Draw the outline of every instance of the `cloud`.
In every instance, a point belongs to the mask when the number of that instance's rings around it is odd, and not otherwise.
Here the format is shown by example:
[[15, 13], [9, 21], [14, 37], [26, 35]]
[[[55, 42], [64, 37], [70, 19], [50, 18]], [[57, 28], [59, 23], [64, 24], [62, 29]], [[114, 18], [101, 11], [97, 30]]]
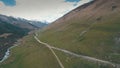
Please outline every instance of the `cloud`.
[[73, 6], [74, 3], [72, 2], [65, 2], [65, 0], [48, 0], [50, 1], [46, 0], [16, 0], [16, 6], [11, 7], [2, 5], [2, 7], [0, 7], [1, 13], [2, 14], [9, 15], [17, 17], [22, 17], [27, 19], [31, 19], [44, 21], [45, 20], [49, 22], [51, 22], [62, 16], [71, 10], [77, 7], [82, 4], [91, 1], [89, 0], [83, 0], [79, 2], [78, 3], [76, 6]]

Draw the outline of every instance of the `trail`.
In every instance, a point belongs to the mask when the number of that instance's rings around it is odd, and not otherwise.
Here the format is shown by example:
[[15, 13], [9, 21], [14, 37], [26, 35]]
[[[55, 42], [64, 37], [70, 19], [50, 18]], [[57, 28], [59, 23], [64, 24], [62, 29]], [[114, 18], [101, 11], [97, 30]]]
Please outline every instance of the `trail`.
[[64, 67], [62, 63], [54, 51], [51, 47], [52, 46], [47, 45], [49, 44], [43, 43], [35, 36], [34, 37], [39, 43], [44, 45], [50, 49], [50, 50], [53, 54], [57, 60], [59, 64], [61, 67], [61, 68], [65, 68]]
[[63, 49], [55, 47], [52, 46], [39, 40], [35, 35], [34, 37], [36, 40], [37, 41], [41, 44], [43, 44], [47, 46], [48, 48], [49, 46], [49, 50], [50, 48], [53, 52], [52, 48], [53, 49], [64, 52], [64, 53], [69, 54], [73, 56], [78, 57], [91, 61], [98, 63], [101, 63], [111, 65], [116, 68], [119, 68], [120, 66], [120, 64], [116, 64], [108, 61], [102, 60], [95, 58], [87, 56], [77, 54], [73, 52]]

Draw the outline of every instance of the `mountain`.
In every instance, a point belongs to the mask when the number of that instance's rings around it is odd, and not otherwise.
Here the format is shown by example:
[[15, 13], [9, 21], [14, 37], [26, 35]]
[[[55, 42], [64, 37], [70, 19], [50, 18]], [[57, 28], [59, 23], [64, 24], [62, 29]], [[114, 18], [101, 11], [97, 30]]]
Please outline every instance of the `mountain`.
[[28, 35], [26, 34], [30, 31], [29, 30], [18, 27], [6, 22], [0, 21], [0, 61], [2, 59], [5, 54], [5, 53], [9, 47], [11, 47], [17, 40], [18, 39], [26, 35]]
[[28, 33], [36, 29], [42, 28], [43, 27], [47, 25], [48, 24], [40, 23], [39, 26], [41, 27], [39, 27], [35, 25], [30, 23], [31, 22], [35, 23], [32, 21], [26, 20], [22, 18], [15, 18], [11, 16], [0, 15], [0, 61], [2, 59], [5, 54], [5, 53], [9, 47], [13, 46], [14, 43], [18, 41], [17, 40], [23, 37], [24, 36], [28, 35]]
[[48, 25], [48, 22], [44, 22], [36, 21], [29, 21], [31, 24], [39, 28], [41, 28]]
[[41, 40], [56, 47], [62, 48], [76, 53], [93, 57], [109, 61], [116, 63], [120, 63], [120, 39], [120, 13], [119, 15], [120, 9], [120, 1], [118, 0], [94, 0], [75, 9], [70, 12], [54, 22], [46, 28], [43, 31], [40, 35], [41, 35], [40, 38]]
[[[5, 61], [1, 65], [1, 67], [6, 68], [54, 68], [63, 68], [59, 66], [63, 64], [64, 68], [120, 68], [120, 20], [120, 0], [94, 0], [90, 2], [78, 7], [65, 15], [46, 27], [41, 30], [37, 31], [34, 35], [30, 35], [24, 38], [21, 44], [17, 47], [12, 50], [12, 55]], [[42, 43], [39, 41], [41, 39]], [[100, 60], [98, 61], [93, 61], [95, 60]], [[36, 37], [38, 38], [36, 41]]]
[[32, 24], [29, 22], [36, 23], [36, 21], [28, 20], [21, 18], [17, 18], [10, 16], [0, 15], [0, 20], [11, 24], [19, 27], [22, 28], [30, 30], [32, 30], [36, 29], [41, 28], [47, 25], [48, 24], [38, 21], [37, 21], [39, 25], [40, 26], [37, 26], [33, 24]]

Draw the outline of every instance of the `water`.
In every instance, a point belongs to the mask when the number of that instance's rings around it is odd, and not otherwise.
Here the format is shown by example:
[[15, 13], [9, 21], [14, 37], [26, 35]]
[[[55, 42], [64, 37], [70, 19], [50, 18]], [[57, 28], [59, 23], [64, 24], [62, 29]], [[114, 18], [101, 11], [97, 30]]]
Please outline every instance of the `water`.
[[15, 44], [9, 48], [7, 50], [3, 58], [0, 62], [1, 63], [7, 59], [8, 59], [8, 58], [10, 55], [10, 50], [15, 47], [19, 45], [18, 44], [16, 41], [16, 44]]
[[10, 49], [11, 48], [7, 49], [7, 51], [4, 56], [2, 60], [0, 62], [1, 63], [9, 57], [10, 53]]

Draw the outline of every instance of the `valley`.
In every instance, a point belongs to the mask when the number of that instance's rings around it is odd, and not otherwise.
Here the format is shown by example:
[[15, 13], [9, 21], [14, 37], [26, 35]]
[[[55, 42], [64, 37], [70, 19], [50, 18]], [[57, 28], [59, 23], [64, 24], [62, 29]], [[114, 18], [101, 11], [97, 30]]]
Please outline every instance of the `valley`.
[[[27, 21], [24, 19], [18, 19], [13, 17], [9, 17], [4, 15], [0, 15], [0, 60], [2, 60], [5, 55], [6, 51], [9, 51], [7, 50], [11, 47], [19, 40], [30, 33], [32, 33], [30, 32], [34, 30], [37, 29], [39, 28], [31, 24]], [[46, 25], [48, 24], [44, 24], [40, 23], [40, 24], [45, 26]], [[40, 28], [43, 27], [42, 25]]]
[[[43, 24], [41, 25], [47, 25], [43, 27], [40, 26], [38, 29], [38, 22], [36, 21], [35, 23], [30, 21], [29, 25], [26, 25], [31, 27], [33, 28], [27, 28], [19, 25], [9, 24], [6, 21], [3, 25], [3, 23], [0, 22], [0, 30], [4, 32], [0, 34], [0, 44], [4, 44], [0, 45], [1, 51], [2, 52], [5, 53], [6, 49], [13, 45], [18, 39], [22, 39], [21, 40], [17, 46], [11, 49], [10, 50], [10, 54], [8, 58], [0, 64], [0, 68], [120, 68], [120, 5], [120, 1], [118, 0], [94, 0], [90, 2], [76, 8], [71, 11], [55, 21], [49, 25]], [[8, 27], [8, 26], [4, 25], [5, 24], [9, 25], [8, 29], [4, 27]], [[6, 44], [7, 46], [2, 46]], [[0, 52], [0, 57], [1, 55], [2, 54]], [[11, 30], [7, 30], [9, 29], [11, 29]], [[3, 41], [5, 40], [6, 42]], [[12, 43], [10, 42], [13, 41]], [[9, 43], [9, 47], [8, 46], [8, 45]]]

